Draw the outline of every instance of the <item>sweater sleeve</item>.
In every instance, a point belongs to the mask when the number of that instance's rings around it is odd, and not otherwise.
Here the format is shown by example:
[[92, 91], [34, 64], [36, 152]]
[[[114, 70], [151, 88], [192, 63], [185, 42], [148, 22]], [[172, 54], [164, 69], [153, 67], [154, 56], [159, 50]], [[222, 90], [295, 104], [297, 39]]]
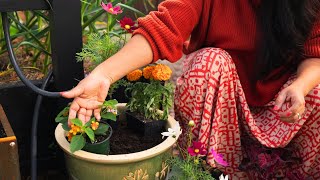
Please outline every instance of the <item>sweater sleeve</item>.
[[203, 0], [166, 0], [158, 5], [158, 11], [154, 11], [150, 13], [146, 16], [138, 19], [139, 28], [134, 31], [133, 35], [140, 34], [144, 36], [147, 40], [152, 48], [153, 54], [153, 63], [159, 59], [166, 59], [172, 62], [174, 62], [180, 59], [182, 55], [183, 44], [189, 37], [192, 31], [197, 24], [199, 20], [202, 8]]
[[305, 56], [309, 58], [314, 57], [320, 58], [320, 19], [314, 26], [312, 30], [310, 35], [305, 44]]

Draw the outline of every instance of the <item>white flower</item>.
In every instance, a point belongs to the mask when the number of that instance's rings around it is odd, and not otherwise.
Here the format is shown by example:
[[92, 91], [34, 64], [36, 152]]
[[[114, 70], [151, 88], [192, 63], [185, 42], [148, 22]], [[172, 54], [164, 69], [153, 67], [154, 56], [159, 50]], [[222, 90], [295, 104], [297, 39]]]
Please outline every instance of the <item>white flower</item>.
[[178, 122], [177, 122], [175, 126], [172, 128], [168, 128], [168, 132], [163, 132], [160, 134], [164, 137], [162, 137], [163, 139], [166, 135], [168, 137], [172, 137], [174, 138], [178, 136], [181, 132], [181, 129]]
[[225, 176], [225, 178], [223, 174], [221, 174], [219, 178], [219, 180], [228, 180], [228, 175]]

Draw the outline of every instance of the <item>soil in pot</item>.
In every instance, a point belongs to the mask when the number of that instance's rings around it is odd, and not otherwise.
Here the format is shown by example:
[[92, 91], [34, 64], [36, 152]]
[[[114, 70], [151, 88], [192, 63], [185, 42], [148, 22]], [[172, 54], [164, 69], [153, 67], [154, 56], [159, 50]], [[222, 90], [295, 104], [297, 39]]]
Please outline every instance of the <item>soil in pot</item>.
[[1, 123], [0, 124], [0, 138], [2, 138], [7, 137], [7, 136]]
[[145, 136], [141, 133], [135, 130], [128, 127], [126, 121], [119, 121], [118, 127], [117, 129], [113, 131], [112, 137], [110, 139], [110, 155], [124, 154], [133, 153], [146, 150], [151, 148], [159, 144], [165, 140], [165, 137], [163, 140], [161, 133], [155, 136], [151, 137]]

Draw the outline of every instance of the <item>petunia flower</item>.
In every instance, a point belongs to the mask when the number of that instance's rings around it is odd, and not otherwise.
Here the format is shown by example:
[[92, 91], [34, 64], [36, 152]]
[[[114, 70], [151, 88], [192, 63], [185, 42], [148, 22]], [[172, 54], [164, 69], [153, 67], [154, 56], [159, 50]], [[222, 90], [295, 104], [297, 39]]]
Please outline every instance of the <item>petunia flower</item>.
[[113, 7], [112, 3], [108, 3], [106, 4], [102, 2], [101, 3], [101, 7], [106, 11], [111, 14], [118, 15], [116, 14], [121, 14], [123, 12], [120, 6], [115, 6]]
[[174, 138], [178, 136], [181, 132], [181, 127], [180, 129], [179, 123], [176, 123], [176, 124], [174, 128], [168, 128], [168, 132], [163, 132], [161, 133], [163, 137], [162, 138], [166, 137], [165, 136], [169, 137], [173, 137]]
[[123, 19], [119, 21], [121, 28], [122, 28], [128, 32], [131, 33], [136, 29], [138, 28], [135, 26], [135, 23], [131, 18], [125, 17]]
[[222, 173], [219, 177], [219, 180], [228, 180], [228, 175], [224, 176], [223, 175]]
[[200, 142], [194, 141], [192, 146], [188, 148], [188, 151], [189, 155], [194, 156], [205, 156], [207, 152], [204, 147], [204, 145]]
[[222, 154], [218, 154], [212, 147], [211, 152], [212, 156], [213, 155], [215, 161], [219, 164], [223, 166], [228, 166], [228, 163], [223, 159], [223, 155]]

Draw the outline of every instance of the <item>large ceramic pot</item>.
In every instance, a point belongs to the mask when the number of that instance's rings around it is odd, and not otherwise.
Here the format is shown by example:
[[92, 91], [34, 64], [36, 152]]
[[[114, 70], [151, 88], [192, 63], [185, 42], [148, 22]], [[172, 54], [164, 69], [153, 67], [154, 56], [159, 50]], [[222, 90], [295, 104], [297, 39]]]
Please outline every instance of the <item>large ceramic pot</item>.
[[[55, 135], [56, 139], [59, 145], [65, 153], [66, 165], [71, 179], [88, 180], [98, 179], [115, 180], [121, 180], [130, 175], [131, 173], [132, 177], [135, 174], [141, 173], [148, 176], [150, 180], [155, 179], [156, 174], [160, 174], [164, 167], [163, 163], [172, 155], [172, 146], [175, 144], [176, 140], [175, 138], [168, 138], [164, 141], [158, 145], [150, 149], [143, 151], [135, 153], [118, 155], [105, 155], [95, 154], [80, 150], [72, 154], [69, 149], [70, 144], [65, 137], [65, 132], [60, 124], [56, 127]], [[118, 104], [118, 110], [120, 113], [120, 120], [123, 120], [125, 117], [124, 113], [125, 109], [125, 104]], [[175, 126], [176, 122], [173, 118], [169, 116], [167, 128]]]

